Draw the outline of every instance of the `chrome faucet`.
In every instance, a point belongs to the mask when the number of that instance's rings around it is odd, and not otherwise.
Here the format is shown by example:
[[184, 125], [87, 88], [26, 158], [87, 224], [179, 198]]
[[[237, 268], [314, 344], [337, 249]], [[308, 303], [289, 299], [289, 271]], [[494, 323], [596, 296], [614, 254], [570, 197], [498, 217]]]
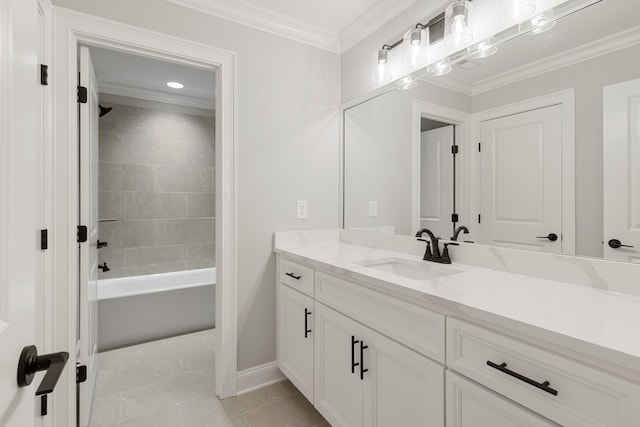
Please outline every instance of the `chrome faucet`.
[[458, 239], [459, 234], [462, 232], [465, 234], [469, 234], [469, 229], [465, 226], [458, 226], [455, 230], [453, 235], [450, 240], [455, 241], [459, 240]]
[[[444, 243], [443, 251], [441, 255], [439, 248], [439, 244], [440, 238], [436, 237], [429, 229], [423, 228], [416, 233], [416, 236], [419, 241], [423, 241], [427, 243], [426, 250], [422, 260], [445, 264], [451, 264], [451, 261], [448, 250], [448, 245], [458, 245], [458, 243], [450, 242]], [[429, 237], [430, 240], [422, 239], [422, 235], [426, 233]]]

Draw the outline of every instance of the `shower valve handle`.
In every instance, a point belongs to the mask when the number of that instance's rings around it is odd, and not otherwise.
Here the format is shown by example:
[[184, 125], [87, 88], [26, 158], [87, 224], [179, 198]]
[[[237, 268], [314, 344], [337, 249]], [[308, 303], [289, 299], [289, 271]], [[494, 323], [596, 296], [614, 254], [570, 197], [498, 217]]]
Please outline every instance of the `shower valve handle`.
[[102, 249], [100, 248], [106, 247], [108, 246], [108, 242], [101, 242], [99, 239], [97, 242], [97, 249]]

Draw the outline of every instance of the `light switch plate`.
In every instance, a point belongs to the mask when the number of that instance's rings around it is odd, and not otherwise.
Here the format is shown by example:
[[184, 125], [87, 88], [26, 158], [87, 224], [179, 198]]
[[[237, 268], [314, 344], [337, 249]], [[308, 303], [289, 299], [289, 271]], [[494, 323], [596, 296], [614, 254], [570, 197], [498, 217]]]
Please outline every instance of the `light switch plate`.
[[304, 200], [297, 200], [297, 206], [296, 211], [297, 219], [308, 219], [308, 201]]
[[377, 217], [377, 201], [369, 201], [368, 203], [369, 217]]

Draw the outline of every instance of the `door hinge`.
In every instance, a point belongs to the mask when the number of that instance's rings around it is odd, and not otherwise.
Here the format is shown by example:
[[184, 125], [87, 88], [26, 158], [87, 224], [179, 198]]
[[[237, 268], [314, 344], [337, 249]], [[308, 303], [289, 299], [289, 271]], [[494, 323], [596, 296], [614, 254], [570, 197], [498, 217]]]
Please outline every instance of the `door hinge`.
[[481, 152], [481, 144], [479, 141], [478, 146], [478, 152]]
[[478, 214], [478, 223], [481, 223], [481, 214]]
[[48, 248], [48, 231], [47, 229], [44, 229], [40, 230], [40, 240], [41, 250], [47, 250]]
[[78, 103], [87, 103], [88, 97], [88, 95], [87, 88], [83, 86], [78, 86], [77, 99]]
[[451, 215], [451, 220], [454, 224], [455, 223], [459, 222], [459, 218], [458, 214], [455, 214], [455, 213]]
[[40, 84], [45, 86], [48, 85], [48, 65], [42, 64], [40, 66]]
[[45, 394], [41, 396], [41, 402], [40, 415], [42, 416], [46, 416], [48, 413], [48, 397], [47, 399], [48, 394]]
[[81, 225], [77, 227], [77, 241], [78, 243], [82, 243], [87, 241], [88, 234], [87, 233], [87, 227], [82, 225]]
[[454, 155], [458, 154], [459, 150], [459, 146], [457, 145], [452, 145], [451, 147], [451, 151], [453, 155]]
[[85, 365], [77, 365], [76, 368], [76, 383], [79, 384], [85, 382], [87, 379], [87, 366]]

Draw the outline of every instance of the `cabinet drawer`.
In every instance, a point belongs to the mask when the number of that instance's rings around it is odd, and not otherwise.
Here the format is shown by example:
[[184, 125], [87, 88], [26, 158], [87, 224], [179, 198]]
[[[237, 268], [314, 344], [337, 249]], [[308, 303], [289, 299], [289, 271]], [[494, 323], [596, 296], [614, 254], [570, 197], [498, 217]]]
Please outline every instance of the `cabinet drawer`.
[[558, 427], [558, 424], [551, 422], [536, 414], [457, 374], [449, 369], [446, 374], [446, 409], [447, 413], [446, 422], [447, 427]]
[[313, 297], [314, 287], [314, 278], [313, 269], [285, 259], [281, 259], [279, 271], [280, 277], [280, 281], [297, 290]]
[[597, 370], [488, 330], [451, 318], [447, 318], [447, 366], [546, 417], [564, 426], [575, 426], [630, 427], [640, 425], [640, 387]]
[[444, 337], [445, 331], [444, 316], [365, 288], [347, 281], [322, 273], [316, 273], [316, 300], [325, 304], [357, 320], [371, 328], [399, 342], [416, 351], [444, 364]]

